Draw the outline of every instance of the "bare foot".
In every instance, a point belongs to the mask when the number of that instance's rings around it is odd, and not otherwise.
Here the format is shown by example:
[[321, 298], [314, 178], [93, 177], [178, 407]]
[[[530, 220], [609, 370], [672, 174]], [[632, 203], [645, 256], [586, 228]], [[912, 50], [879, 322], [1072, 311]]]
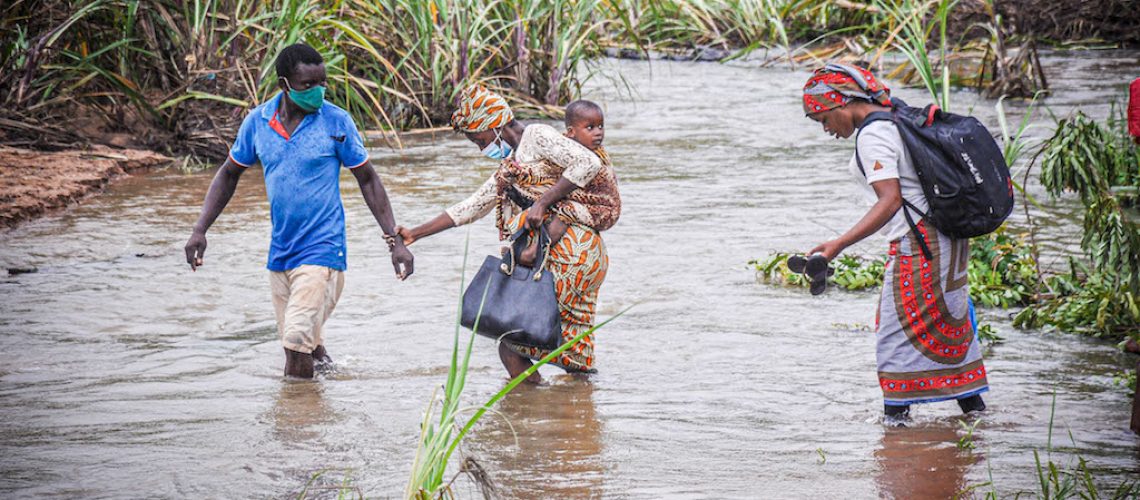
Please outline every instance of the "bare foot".
[[303, 353], [285, 349], [286, 359], [284, 374], [287, 377], [293, 377], [305, 379], [312, 379], [314, 374], [314, 363], [313, 356], [308, 353]]
[[[530, 360], [510, 350], [505, 343], [500, 342], [498, 348], [500, 358], [511, 379], [513, 379], [530, 368], [533, 364]], [[542, 382], [542, 376], [536, 371], [525, 379], [525, 383], [538, 384]]]
[[314, 371], [317, 373], [327, 373], [334, 370], [334, 363], [332, 358], [328, 355], [327, 351], [323, 345], [319, 345], [311, 352], [314, 364]]

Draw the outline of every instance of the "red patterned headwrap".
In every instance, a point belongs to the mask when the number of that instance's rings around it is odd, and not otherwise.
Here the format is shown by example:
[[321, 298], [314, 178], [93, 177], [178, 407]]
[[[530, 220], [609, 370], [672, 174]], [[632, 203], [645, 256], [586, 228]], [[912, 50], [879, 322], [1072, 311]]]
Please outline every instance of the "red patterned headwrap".
[[811, 114], [842, 107], [855, 98], [877, 103], [887, 107], [891, 106], [890, 90], [869, 71], [855, 66], [836, 63], [830, 63], [815, 71], [804, 87], [803, 103], [805, 114]]

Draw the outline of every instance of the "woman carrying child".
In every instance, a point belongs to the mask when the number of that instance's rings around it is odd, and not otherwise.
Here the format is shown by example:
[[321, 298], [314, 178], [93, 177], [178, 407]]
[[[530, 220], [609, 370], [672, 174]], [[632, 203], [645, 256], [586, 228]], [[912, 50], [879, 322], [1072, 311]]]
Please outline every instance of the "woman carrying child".
[[[534, 231], [546, 223], [556, 233], [564, 231], [563, 237], [552, 234], [552, 245], [544, 265], [554, 275], [564, 342], [593, 327], [598, 292], [608, 270], [608, 255], [598, 231], [612, 226], [620, 214], [620, 200], [612, 167], [605, 168], [598, 155], [549, 126], [540, 124], [524, 126], [514, 119], [511, 109], [502, 97], [480, 86], [473, 86], [463, 92], [460, 104], [451, 119], [452, 126], [480, 148], [486, 156], [501, 161], [499, 168], [474, 194], [427, 222], [414, 228], [399, 228], [406, 244], [448, 229], [476, 221], [494, 210], [501, 240], [526, 226]], [[594, 372], [593, 339], [591, 334], [551, 362], [571, 372]], [[532, 359], [540, 359], [549, 352], [504, 342], [499, 345], [500, 358], [512, 378], [529, 368]], [[536, 371], [527, 381], [538, 383], [541, 379]]]
[[[910, 404], [956, 399], [963, 412], [984, 410], [985, 406], [980, 394], [988, 390], [986, 372], [968, 312], [968, 241], [951, 239], [921, 219], [912, 231], [903, 212], [903, 199], [924, 212], [928, 205], [910, 155], [893, 121], [875, 120], [862, 127], [870, 112], [891, 111], [889, 89], [864, 68], [832, 63], [815, 72], [804, 86], [803, 103], [806, 116], [821, 124], [825, 132], [840, 139], [857, 135], [856, 153], [847, 167], [872, 207], [850, 230], [839, 237], [816, 246], [811, 252], [832, 260], [846, 248], [880, 230], [890, 242], [886, 270], [876, 319], [877, 361], [879, 382], [884, 395], [885, 413], [893, 422], [908, 417]], [[924, 255], [917, 238], [924, 238], [931, 255]], [[911, 212], [916, 221], [922, 215]]]

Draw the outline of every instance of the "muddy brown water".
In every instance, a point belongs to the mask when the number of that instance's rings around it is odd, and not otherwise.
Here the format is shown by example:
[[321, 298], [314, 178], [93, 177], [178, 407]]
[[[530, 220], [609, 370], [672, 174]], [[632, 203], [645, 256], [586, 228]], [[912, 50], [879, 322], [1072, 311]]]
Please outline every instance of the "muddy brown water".
[[[607, 108], [607, 146], [616, 160], [625, 206], [622, 222], [604, 235], [613, 263], [601, 295], [600, 317], [636, 306], [598, 334], [598, 375], [583, 383], [544, 369], [550, 385], [519, 390], [502, 401], [462, 449], [486, 468], [504, 496], [577, 498], [750, 497], [943, 498], [989, 480], [1002, 496], [1035, 489], [1034, 449], [1046, 456], [1052, 400], [1056, 393], [1052, 459], [1064, 464], [1084, 455], [1103, 487], [1140, 476], [1140, 441], [1126, 430], [1130, 398], [1112, 379], [1130, 361], [1109, 345], [1072, 336], [1012, 329], [1006, 310], [981, 311], [1007, 342], [987, 349], [991, 407], [973, 433], [973, 452], [955, 446], [965, 434], [953, 402], [920, 406], [910, 429], [883, 427], [870, 324], [877, 294], [833, 292], [814, 299], [803, 290], [758, 285], [747, 261], [778, 250], [805, 250], [856, 220], [864, 208], [845, 170], [852, 143], [833, 140], [801, 114], [797, 93], [807, 73], [745, 63], [601, 62], [628, 78], [634, 95], [596, 78], [587, 93]], [[489, 219], [415, 244], [416, 276], [404, 283], [395, 281], [384, 245], [350, 175], [342, 176], [350, 254], [345, 295], [327, 327], [328, 346], [340, 369], [316, 383], [284, 382], [264, 263], [270, 227], [260, 171], [247, 173], [232, 204], [210, 232], [205, 267], [191, 274], [180, 251], [212, 174], [169, 170], [130, 178], [78, 206], [0, 235], [0, 266], [38, 268], [38, 272], [0, 278], [0, 332], [8, 345], [0, 379], [0, 496], [262, 498], [295, 496], [317, 472], [310, 496], [327, 496], [345, 475], [370, 497], [401, 496], [426, 403], [446, 377], [465, 242], [470, 235], [469, 273], [498, 245]], [[420, 223], [474, 190], [494, 166], [460, 137], [411, 138], [401, 153], [378, 147], [373, 155], [402, 223]], [[1046, 59], [1056, 94], [1046, 102], [1059, 115], [1078, 105], [1101, 118], [1138, 68], [1135, 52], [1050, 54]], [[506, 383], [490, 340], [476, 339], [465, 402], [478, 405]], [[1043, 221], [1043, 237], [1054, 252], [1075, 247], [1078, 216], [1071, 199], [1033, 210]], [[971, 110], [996, 128], [992, 103], [964, 90], [953, 95], [957, 111]], [[865, 255], [886, 251], [878, 238], [851, 250]], [[915, 103], [925, 100], [917, 88], [895, 91]], [[477, 497], [470, 483], [458, 482], [460, 494]], [[1017, 117], [1025, 105], [1010, 103]]]

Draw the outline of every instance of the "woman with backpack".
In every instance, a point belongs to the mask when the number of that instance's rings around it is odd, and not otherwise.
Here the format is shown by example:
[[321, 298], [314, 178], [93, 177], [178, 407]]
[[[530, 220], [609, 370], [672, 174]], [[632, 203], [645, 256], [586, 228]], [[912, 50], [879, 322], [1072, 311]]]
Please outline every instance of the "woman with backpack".
[[[890, 241], [885, 273], [876, 321], [877, 363], [879, 382], [884, 395], [884, 412], [891, 422], [900, 422], [909, 416], [909, 405], [955, 399], [964, 412], [985, 410], [981, 394], [989, 389], [980, 349], [968, 311], [968, 239], [952, 239], [921, 218], [929, 206], [913, 162], [895, 122], [887, 119], [866, 120], [871, 113], [892, 111], [889, 89], [866, 69], [843, 64], [830, 64], [814, 72], [803, 88], [803, 103], [806, 116], [821, 124], [825, 132], [840, 139], [856, 136], [856, 151], [847, 167], [867, 200], [874, 205], [849, 231], [812, 249], [808, 265], [832, 260], [845, 249], [878, 231]], [[907, 223], [908, 214], [915, 224]]]

